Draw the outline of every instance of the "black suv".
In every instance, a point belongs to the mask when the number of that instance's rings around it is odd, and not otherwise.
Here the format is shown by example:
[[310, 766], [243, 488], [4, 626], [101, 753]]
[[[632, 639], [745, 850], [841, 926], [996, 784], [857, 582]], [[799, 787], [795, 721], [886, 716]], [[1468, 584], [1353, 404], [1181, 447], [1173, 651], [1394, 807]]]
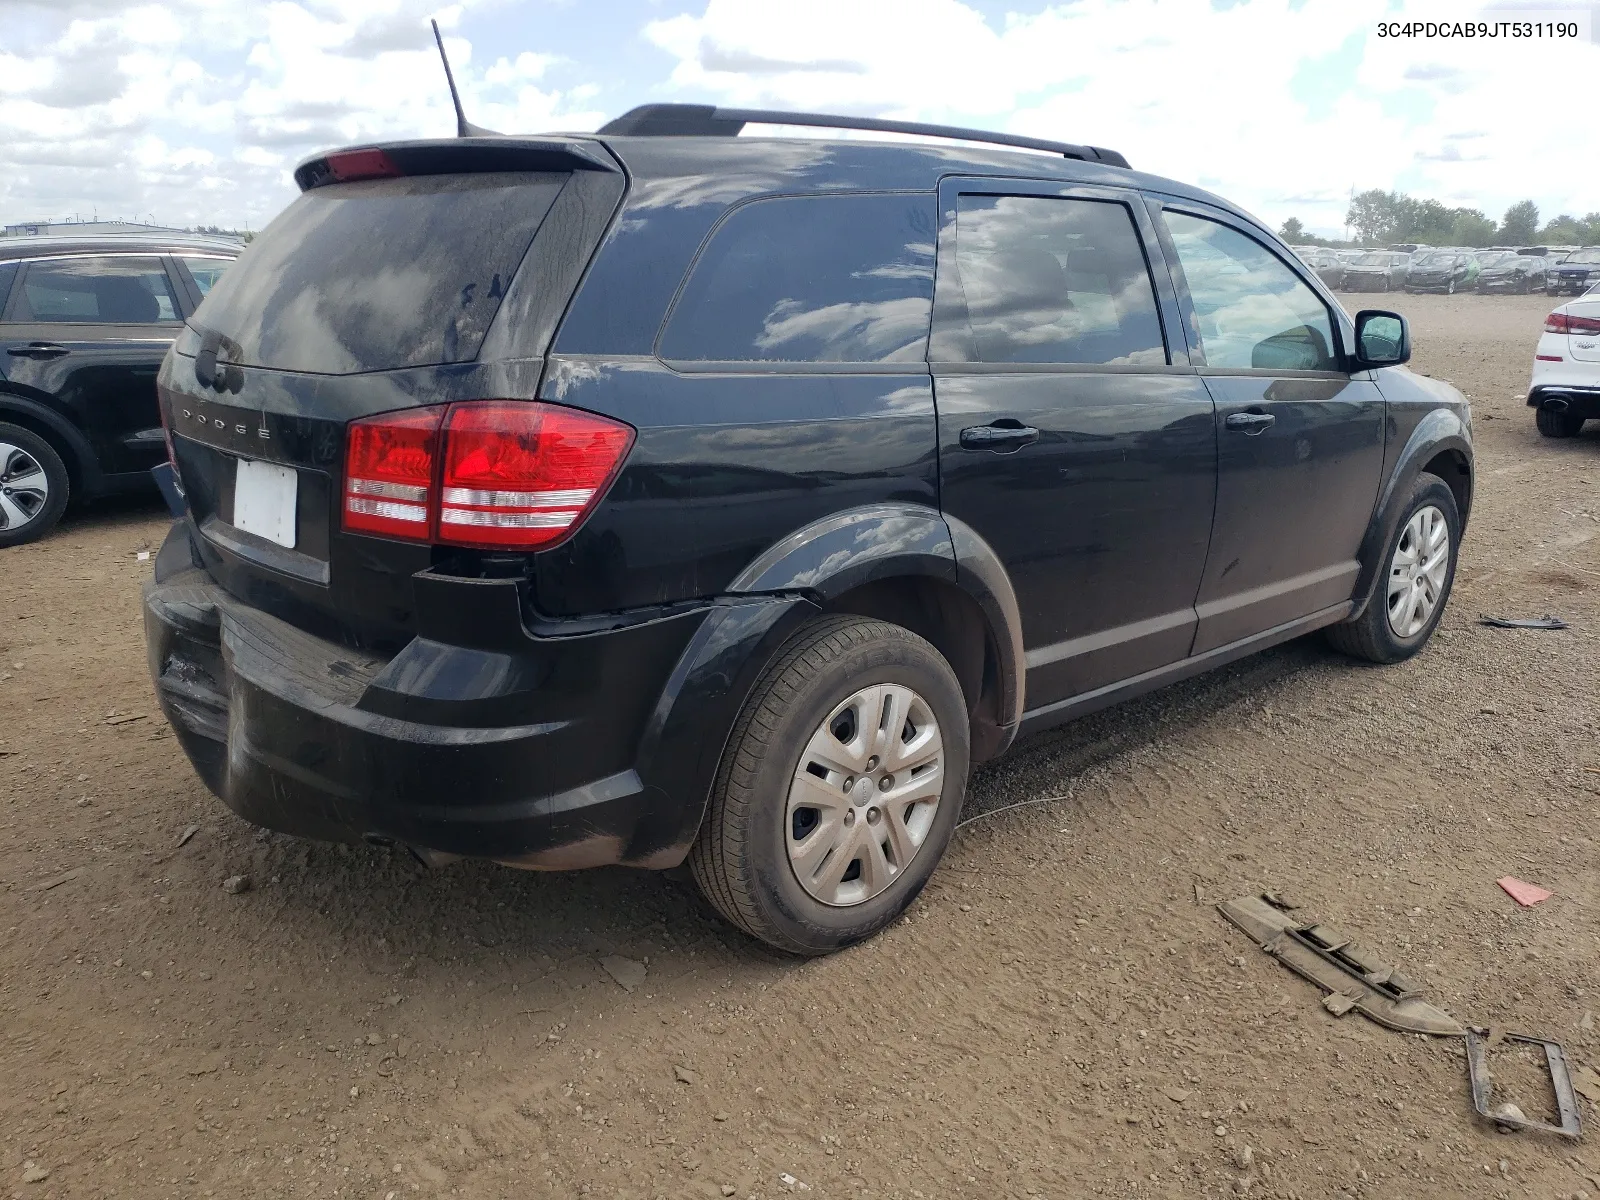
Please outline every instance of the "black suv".
[[652, 105], [587, 136], [480, 137], [344, 149], [300, 166], [301, 196], [262, 233], [198, 311], [162, 368], [160, 396], [189, 510], [164, 543], [144, 599], [150, 665], [162, 708], [203, 779], [239, 815], [283, 832], [411, 847], [424, 861], [469, 854], [528, 868], [688, 865], [712, 905], [752, 935], [795, 953], [825, 953], [878, 931], [924, 886], [957, 823], [970, 766], [1002, 754], [1015, 738], [1322, 627], [1343, 650], [1384, 663], [1409, 657], [1429, 638], [1447, 599], [1474, 478], [1468, 407], [1456, 390], [1402, 369], [1410, 342], [1398, 315], [1345, 312], [1272, 232], [1217, 196], [1131, 170], [1111, 151], [963, 131], [933, 131], [1049, 151], [735, 137], [745, 120], [929, 132], [929, 127], [790, 114]]
[[240, 251], [238, 242], [203, 237], [153, 234], [100, 237], [0, 237], [0, 548], [42, 537], [57, 522], [69, 501], [153, 486], [150, 470], [167, 460], [155, 389], [156, 372], [185, 320]]

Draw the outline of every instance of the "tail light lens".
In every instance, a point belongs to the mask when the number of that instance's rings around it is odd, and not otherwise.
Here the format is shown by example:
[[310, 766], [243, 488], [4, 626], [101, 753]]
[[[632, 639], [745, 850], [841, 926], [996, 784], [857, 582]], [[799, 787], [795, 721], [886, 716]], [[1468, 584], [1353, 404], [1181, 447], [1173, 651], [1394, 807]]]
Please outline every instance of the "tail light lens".
[[344, 526], [348, 531], [490, 549], [536, 549], [551, 546], [574, 531], [603, 495], [632, 446], [633, 428], [590, 413], [537, 402], [483, 401], [404, 411], [351, 423], [347, 441]]
[[1557, 311], [1550, 314], [1544, 327], [1545, 332], [1553, 332], [1575, 334], [1600, 334], [1600, 318], [1584, 317]]
[[438, 406], [388, 414], [354, 422], [348, 428], [344, 498], [344, 526], [346, 530], [426, 541], [430, 534], [439, 427], [446, 408]]
[[535, 403], [485, 402], [452, 406], [446, 418], [439, 537], [440, 541], [490, 547], [534, 548], [561, 539], [592, 508], [632, 445], [632, 428], [586, 412]]

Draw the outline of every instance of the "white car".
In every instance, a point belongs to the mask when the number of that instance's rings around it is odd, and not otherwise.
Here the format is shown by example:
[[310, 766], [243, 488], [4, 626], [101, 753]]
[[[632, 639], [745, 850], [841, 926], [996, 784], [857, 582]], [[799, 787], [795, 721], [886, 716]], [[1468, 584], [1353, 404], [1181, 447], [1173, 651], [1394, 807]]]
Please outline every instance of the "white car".
[[1555, 309], [1547, 318], [1535, 357], [1526, 403], [1536, 409], [1536, 424], [1540, 433], [1548, 437], [1572, 437], [1580, 431], [1586, 419], [1600, 417], [1600, 285], [1595, 285], [1582, 295]]

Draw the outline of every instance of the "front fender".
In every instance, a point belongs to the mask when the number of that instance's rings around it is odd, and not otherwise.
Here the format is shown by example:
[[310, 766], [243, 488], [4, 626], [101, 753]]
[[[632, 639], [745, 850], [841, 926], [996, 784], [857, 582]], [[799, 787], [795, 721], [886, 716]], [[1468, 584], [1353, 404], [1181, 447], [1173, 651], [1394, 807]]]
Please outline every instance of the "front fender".
[[1469, 504], [1461, 506], [1460, 518], [1462, 531], [1466, 527], [1475, 480], [1473, 473], [1474, 456], [1470, 428], [1453, 408], [1435, 408], [1425, 415], [1414, 428], [1395, 460], [1382, 487], [1360, 551], [1361, 570], [1355, 593], [1360, 599], [1351, 619], [1359, 616], [1368, 603], [1381, 568], [1383, 555], [1401, 514], [1397, 510], [1398, 501], [1407, 495], [1422, 469], [1441, 453], [1453, 451], [1463, 456], [1467, 464]]

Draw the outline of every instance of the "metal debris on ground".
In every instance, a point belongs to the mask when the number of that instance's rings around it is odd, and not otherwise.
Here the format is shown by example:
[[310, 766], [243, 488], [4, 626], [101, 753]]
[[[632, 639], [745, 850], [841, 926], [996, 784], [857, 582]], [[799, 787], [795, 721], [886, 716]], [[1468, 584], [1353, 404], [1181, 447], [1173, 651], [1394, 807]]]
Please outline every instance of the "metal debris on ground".
[[1541, 618], [1505, 618], [1480, 615], [1478, 624], [1505, 629], [1562, 630], [1569, 627], [1565, 621], [1547, 614]]
[[[1422, 988], [1352, 940], [1326, 926], [1289, 917], [1281, 898], [1269, 892], [1237, 898], [1217, 905], [1218, 912], [1289, 969], [1325, 990], [1322, 1006], [1336, 1018], [1356, 1009], [1377, 1023], [1402, 1032], [1465, 1038], [1469, 1078], [1475, 1110], [1507, 1133], [1513, 1130], [1548, 1131], [1573, 1139], [1582, 1136], [1573, 1085], [1562, 1047], [1557, 1042], [1495, 1028], [1487, 1030], [1467, 1027], [1442, 1010], [1421, 1000]], [[1559, 1126], [1529, 1119], [1515, 1103], [1502, 1102], [1492, 1108], [1493, 1083], [1488, 1064], [1488, 1053], [1506, 1041], [1543, 1049], [1561, 1121]], [[1587, 1067], [1579, 1068], [1577, 1090], [1600, 1104], [1600, 1074]], [[1552, 894], [1510, 878], [1500, 881], [1545, 893], [1540, 900]]]
[[[1572, 1139], [1581, 1138], [1581, 1121], [1567, 1063], [1561, 1046], [1554, 1041], [1513, 1033], [1501, 1033], [1492, 1038], [1487, 1030], [1469, 1028], [1466, 1032], [1467, 1063], [1474, 1107], [1479, 1114], [1503, 1129], [1522, 1129], [1553, 1133]], [[1559, 1125], [1527, 1118], [1515, 1104], [1503, 1103], [1491, 1108], [1494, 1088], [1487, 1055], [1492, 1045], [1513, 1043], [1540, 1047], [1544, 1052], [1560, 1120]]]
[[1444, 1036], [1461, 1036], [1466, 1029], [1447, 1013], [1421, 999], [1424, 989], [1345, 935], [1315, 922], [1301, 922], [1260, 895], [1249, 895], [1218, 904], [1218, 912], [1288, 968], [1333, 995], [1338, 994], [1350, 1002], [1336, 1001], [1326, 1007], [1337, 1016], [1354, 1009], [1381, 1025], [1401, 1031]]
[[1546, 889], [1510, 876], [1506, 876], [1496, 880], [1498, 885], [1522, 907], [1531, 907], [1551, 898], [1555, 894]]

